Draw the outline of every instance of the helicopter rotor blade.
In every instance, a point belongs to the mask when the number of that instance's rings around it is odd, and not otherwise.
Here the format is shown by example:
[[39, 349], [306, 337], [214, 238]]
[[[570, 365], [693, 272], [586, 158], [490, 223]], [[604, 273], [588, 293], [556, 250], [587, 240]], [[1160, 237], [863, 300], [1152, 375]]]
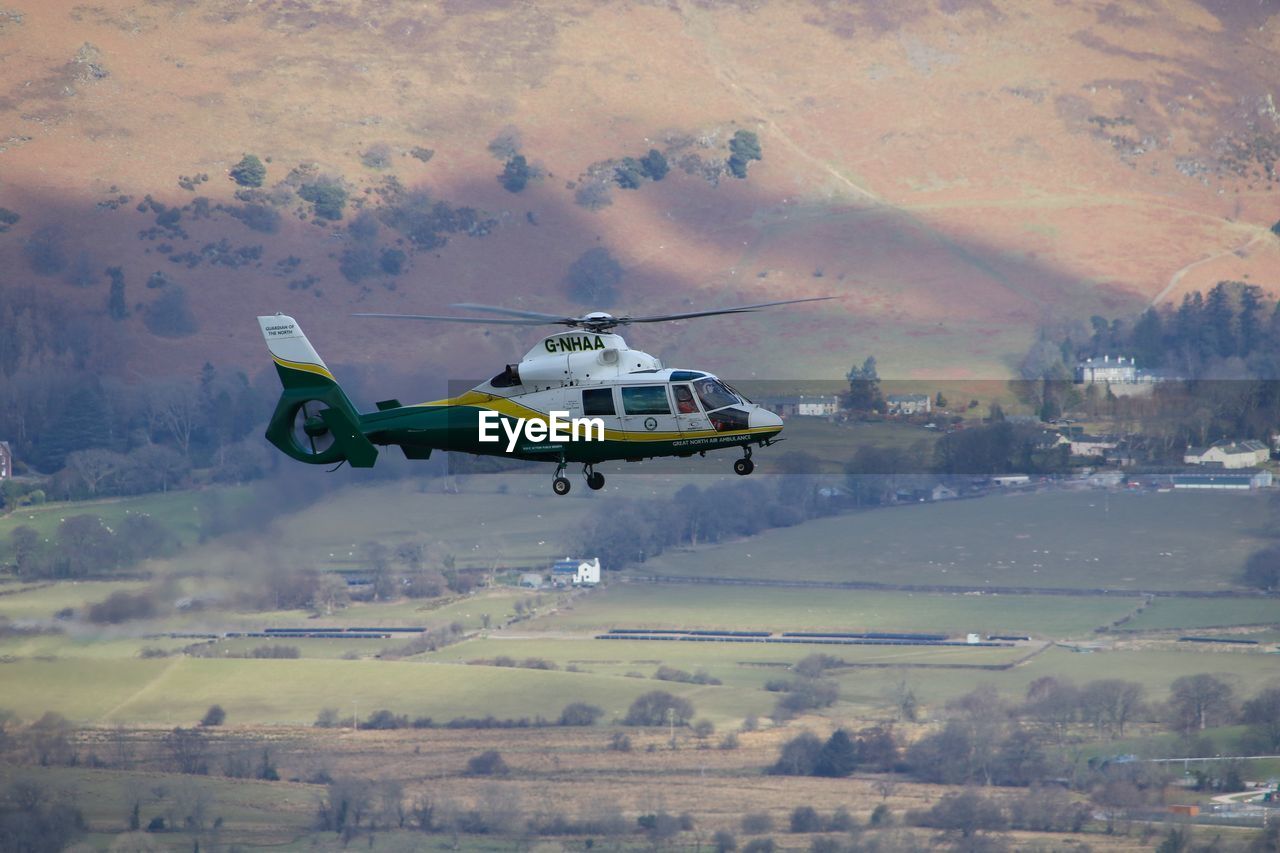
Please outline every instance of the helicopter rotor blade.
[[456, 303], [450, 307], [531, 319], [536, 319], [554, 323], [562, 323], [572, 319], [560, 316], [539, 312], [467, 303]]
[[645, 317], [618, 317], [618, 324], [652, 323], [719, 315], [750, 312], [759, 309], [781, 305], [830, 300], [838, 297], [831, 296], [776, 301], [729, 308], [676, 314], [660, 315]]
[[565, 320], [558, 318], [551, 320], [517, 319], [497, 319], [470, 317], [406, 314], [376, 313], [355, 313], [351, 316], [367, 318], [386, 318], [453, 322], [492, 325], [496, 324], [529, 326], [549, 324], [567, 324]]
[[307, 423], [311, 417], [307, 409], [307, 404], [305, 401], [302, 406], [303, 424], [303, 431], [307, 436], [310, 444], [312, 455], [316, 455], [317, 451], [315, 439], [307, 429]]

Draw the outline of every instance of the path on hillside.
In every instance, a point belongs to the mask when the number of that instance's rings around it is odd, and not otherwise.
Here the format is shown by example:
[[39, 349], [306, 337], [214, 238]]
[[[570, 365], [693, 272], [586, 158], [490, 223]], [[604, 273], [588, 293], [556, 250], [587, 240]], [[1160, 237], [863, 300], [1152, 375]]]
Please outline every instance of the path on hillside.
[[1168, 295], [1173, 292], [1183, 277], [1194, 268], [1201, 265], [1245, 250], [1271, 233], [1268, 229], [1258, 226], [1248, 226], [1256, 232], [1252, 237], [1241, 245], [1209, 256], [1187, 264], [1175, 272], [1166, 286], [1150, 302], [1150, 307], [1155, 307], [1164, 302]]
[[849, 178], [829, 162], [811, 153], [801, 145], [780, 125], [768, 116], [775, 109], [769, 100], [759, 95], [741, 81], [731, 69], [733, 58], [720, 41], [704, 10], [695, 8], [686, 0], [681, 0], [679, 6], [686, 32], [704, 47], [714, 74], [725, 87], [745, 100], [758, 110], [761, 122], [796, 155], [833, 178], [857, 197], [875, 205], [887, 205], [884, 199]]

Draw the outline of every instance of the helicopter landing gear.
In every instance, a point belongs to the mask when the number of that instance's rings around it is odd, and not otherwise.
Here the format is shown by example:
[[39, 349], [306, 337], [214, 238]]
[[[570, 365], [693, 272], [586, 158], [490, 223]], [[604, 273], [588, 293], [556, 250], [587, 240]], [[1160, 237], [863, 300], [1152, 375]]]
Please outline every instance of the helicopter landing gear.
[[584, 474], [588, 487], [592, 490], [598, 490], [602, 489], [605, 483], [605, 478], [603, 474], [595, 471], [592, 465], [586, 465], [584, 468]]
[[744, 476], [751, 474], [754, 469], [754, 463], [751, 458], [751, 449], [748, 447], [744, 447], [744, 457], [734, 462], [733, 467], [734, 471], [737, 475]]
[[562, 475], [566, 466], [564, 459], [560, 459], [553, 480], [553, 490], [556, 495], [563, 496], [569, 493], [571, 486], [571, 482]]

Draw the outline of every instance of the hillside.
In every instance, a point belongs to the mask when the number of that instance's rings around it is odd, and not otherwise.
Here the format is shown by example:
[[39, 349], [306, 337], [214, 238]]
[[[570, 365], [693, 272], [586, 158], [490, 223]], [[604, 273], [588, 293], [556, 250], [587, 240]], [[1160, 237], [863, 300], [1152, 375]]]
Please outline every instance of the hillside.
[[[0, 236], [5, 292], [33, 289], [91, 312], [111, 372], [190, 373], [207, 360], [262, 365], [255, 313], [285, 311], [299, 318], [329, 360], [477, 376], [521, 355], [535, 337], [529, 332], [350, 321], [350, 311], [438, 312], [461, 300], [570, 312], [565, 273], [585, 250], [605, 247], [623, 268], [614, 311], [653, 312], [827, 293], [844, 297], [828, 307], [632, 332], [631, 340], [674, 364], [701, 365], [729, 375], [836, 377], [869, 352], [887, 377], [1004, 377], [1041, 321], [1110, 316], [1228, 278], [1280, 287], [1280, 240], [1267, 230], [1280, 216], [1274, 193], [1280, 124], [1271, 95], [1280, 40], [1266, 4], [1172, 0], [1123, 5], [926, 0], [895, 4], [810, 2], [529, 3], [291, 2], [13, 2], [0, 17], [0, 205], [21, 217]], [[618, 159], [660, 149], [673, 165], [666, 179], [608, 192], [612, 203], [593, 211], [574, 200]], [[228, 172], [246, 152], [268, 159], [266, 181], [249, 203], [282, 215], [254, 231]], [[182, 288], [198, 331], [183, 337], [156, 336], [145, 321], [159, 300]], [[324, 177], [348, 189], [341, 220], [320, 219], [299, 190]], [[756, 132], [763, 156], [740, 181], [722, 170], [735, 130]], [[536, 175], [517, 195], [496, 180], [517, 149]], [[430, 236], [391, 225], [391, 208], [435, 212]], [[127, 318], [107, 319], [108, 266], [122, 271]], [[381, 223], [361, 232], [347, 229], [362, 205], [381, 210]], [[399, 276], [370, 265], [387, 250], [403, 252]], [[339, 272], [345, 256], [369, 268], [355, 285]]]

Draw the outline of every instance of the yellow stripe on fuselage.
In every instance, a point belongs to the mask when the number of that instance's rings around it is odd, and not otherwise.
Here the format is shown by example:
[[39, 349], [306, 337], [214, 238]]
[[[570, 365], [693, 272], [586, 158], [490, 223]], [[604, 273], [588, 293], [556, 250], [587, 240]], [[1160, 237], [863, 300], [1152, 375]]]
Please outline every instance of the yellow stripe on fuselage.
[[[513, 401], [511, 399], [472, 390], [457, 397], [428, 402], [405, 408], [468, 406], [487, 409], [512, 417], [547, 422], [548, 414]], [[702, 438], [716, 436], [742, 436], [778, 432], [782, 427], [761, 427], [723, 432], [715, 430], [646, 432], [635, 432], [605, 428], [606, 440], [625, 441], [671, 441], [690, 438]]]
[[312, 373], [326, 378], [332, 381], [336, 382], [332, 374], [323, 366], [311, 363], [289, 361], [281, 358], [273, 354], [272, 357], [276, 364], [286, 368]]

